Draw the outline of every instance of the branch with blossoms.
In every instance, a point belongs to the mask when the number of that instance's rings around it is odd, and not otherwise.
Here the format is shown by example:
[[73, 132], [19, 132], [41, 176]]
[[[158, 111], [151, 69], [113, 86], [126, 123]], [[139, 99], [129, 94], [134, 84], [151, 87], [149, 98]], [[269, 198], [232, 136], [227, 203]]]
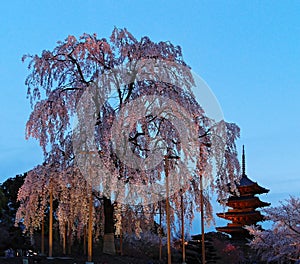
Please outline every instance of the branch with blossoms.
[[266, 214], [266, 219], [272, 221], [274, 226], [269, 230], [262, 230], [258, 227], [252, 226], [247, 228], [253, 237], [253, 238], [250, 242], [250, 246], [255, 249], [262, 259], [269, 262], [277, 260], [284, 261], [294, 261], [300, 258], [300, 231], [299, 227], [300, 223], [300, 214], [299, 210], [300, 204], [300, 199], [292, 196], [283, 202], [280, 202], [280, 205], [276, 207], [272, 207], [264, 210]]

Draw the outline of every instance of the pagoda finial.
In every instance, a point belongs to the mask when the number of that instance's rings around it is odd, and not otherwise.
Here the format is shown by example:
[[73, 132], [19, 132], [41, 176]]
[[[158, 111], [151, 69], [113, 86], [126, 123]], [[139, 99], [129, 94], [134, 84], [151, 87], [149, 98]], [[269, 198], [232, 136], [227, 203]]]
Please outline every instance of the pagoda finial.
[[243, 144], [242, 157], [242, 176], [243, 176], [247, 175], [245, 173], [245, 151], [244, 146]]

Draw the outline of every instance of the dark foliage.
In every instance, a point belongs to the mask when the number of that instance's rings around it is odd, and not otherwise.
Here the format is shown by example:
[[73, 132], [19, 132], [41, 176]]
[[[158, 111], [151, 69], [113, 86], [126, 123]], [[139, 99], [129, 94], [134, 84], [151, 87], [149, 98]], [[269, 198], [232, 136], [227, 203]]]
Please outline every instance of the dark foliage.
[[27, 242], [22, 232], [22, 227], [21, 223], [17, 228], [15, 225], [15, 215], [20, 203], [17, 202], [18, 190], [22, 185], [26, 176], [26, 173], [22, 175], [18, 175], [14, 178], [10, 178], [4, 182], [0, 186], [0, 235], [0, 255], [4, 255], [4, 250], [10, 248], [14, 248], [14, 249], [26, 247]]

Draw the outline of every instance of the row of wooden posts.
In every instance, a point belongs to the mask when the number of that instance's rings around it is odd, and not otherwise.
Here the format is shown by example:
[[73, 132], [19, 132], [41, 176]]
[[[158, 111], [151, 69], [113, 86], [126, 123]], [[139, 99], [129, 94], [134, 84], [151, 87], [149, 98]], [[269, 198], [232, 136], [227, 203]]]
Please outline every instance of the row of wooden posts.
[[[166, 186], [166, 205], [167, 227], [167, 253], [168, 264], [171, 264], [171, 230], [170, 226], [169, 197], [169, 183], [168, 179], [169, 175], [169, 165], [168, 163], [169, 159], [165, 157], [165, 164]], [[204, 201], [203, 196], [203, 192], [202, 175], [200, 175], [200, 201], [201, 225], [201, 229], [202, 239], [201, 237], [202, 263], [204, 264], [206, 263], [205, 256], [205, 251], [204, 230], [204, 208], [203, 203]], [[184, 234], [185, 236], [184, 227], [184, 214], [183, 193], [181, 189], [181, 226], [182, 248], [182, 263], [186, 263], [185, 247], [185, 243]], [[160, 261], [161, 259], [161, 244], [160, 246]], [[160, 225], [161, 227], [161, 223], [160, 221]]]
[[[166, 207], [167, 229], [167, 254], [168, 264], [171, 264], [171, 239], [170, 216], [169, 190], [169, 179], [168, 181], [169, 173], [169, 169], [168, 158], [165, 158], [165, 164], [166, 186]], [[200, 199], [201, 221], [201, 229], [202, 237], [201, 239], [202, 263], [206, 263], [205, 256], [204, 231], [204, 215], [203, 196], [202, 175], [200, 175]], [[53, 188], [50, 182], [50, 194], [49, 201], [50, 205], [49, 218], [49, 257], [52, 257], [53, 251]], [[88, 261], [91, 262], [92, 260], [92, 210], [93, 204], [92, 189], [91, 187], [89, 198], [89, 210], [88, 233]], [[186, 260], [185, 250], [184, 227], [184, 216], [183, 193], [181, 189], [181, 224], [182, 246], [182, 260], [184, 264]], [[44, 220], [42, 223], [42, 230], [41, 251], [44, 255]], [[162, 244], [161, 235], [160, 233], [159, 248], [159, 259], [162, 260]], [[159, 210], [160, 217], [159, 224], [161, 229], [161, 204]], [[122, 234], [120, 237], [120, 250], [122, 253]], [[65, 240], [64, 242], [64, 248], [65, 246]]]
[[[50, 208], [49, 213], [49, 257], [53, 257], [53, 191], [52, 186], [50, 183], [49, 203]], [[92, 211], [93, 203], [92, 190], [90, 191], [89, 204], [89, 211], [88, 232], [88, 262], [92, 261]], [[44, 220], [42, 221], [41, 240], [41, 252], [43, 255], [45, 251], [44, 234]], [[65, 252], [66, 237], [64, 236], [63, 240], [64, 250]], [[86, 244], [85, 240], [84, 245]], [[84, 246], [84, 250], [85, 250], [85, 246]], [[84, 238], [85, 239], [86, 235]]]

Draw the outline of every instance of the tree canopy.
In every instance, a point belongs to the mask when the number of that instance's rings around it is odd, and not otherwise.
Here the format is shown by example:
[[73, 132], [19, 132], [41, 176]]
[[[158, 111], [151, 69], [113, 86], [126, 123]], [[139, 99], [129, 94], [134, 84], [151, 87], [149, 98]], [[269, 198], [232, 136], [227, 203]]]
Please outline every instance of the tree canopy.
[[[146, 223], [153, 220], [153, 214], [158, 210], [158, 202], [165, 200], [165, 161], [167, 157], [172, 177], [170, 181], [170, 197], [173, 215], [180, 212], [180, 203], [179, 188], [184, 191], [185, 216], [192, 221], [195, 209], [199, 209], [200, 199], [200, 184], [199, 175], [201, 174], [209, 187], [218, 192], [221, 201], [226, 196], [229, 186], [234, 189], [234, 180], [239, 169], [235, 141], [239, 135], [239, 129], [236, 125], [212, 119], [195, 98], [193, 91], [195, 83], [191, 70], [183, 59], [181, 48], [169, 42], [153, 42], [147, 36], [137, 40], [128, 30], [115, 28], [109, 39], [98, 38], [96, 34], [84, 34], [80, 37], [69, 36], [63, 41], [59, 41], [52, 51], [44, 50], [41, 55], [25, 55], [22, 61], [29, 60], [28, 68], [30, 72], [26, 80], [28, 93], [33, 109], [26, 126], [26, 136], [36, 138], [43, 149], [46, 161], [29, 172], [24, 184], [20, 190], [18, 198], [21, 203], [17, 219], [25, 218], [24, 224], [32, 231], [38, 227], [45, 209], [51, 187], [58, 202], [57, 216], [63, 233], [66, 220], [82, 235], [81, 229], [88, 221], [88, 193], [92, 180], [94, 197], [100, 201], [100, 207], [103, 206], [102, 198], [108, 198], [112, 201], [123, 202], [122, 209], [114, 211], [131, 216], [122, 218], [122, 229], [132, 229], [132, 223], [136, 221], [136, 230], [140, 230], [140, 226], [147, 227]], [[208, 191], [205, 200], [207, 219], [212, 217]], [[93, 214], [96, 222], [99, 215]]]

